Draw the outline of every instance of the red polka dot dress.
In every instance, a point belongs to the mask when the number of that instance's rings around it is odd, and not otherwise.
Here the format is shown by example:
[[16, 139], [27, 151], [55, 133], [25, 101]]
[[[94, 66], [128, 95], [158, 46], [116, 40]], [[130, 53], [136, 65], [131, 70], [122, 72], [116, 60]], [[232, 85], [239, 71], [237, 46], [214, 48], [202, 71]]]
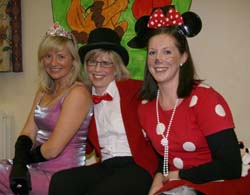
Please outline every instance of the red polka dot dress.
[[[234, 124], [229, 107], [223, 97], [212, 88], [202, 83], [201, 83], [193, 89], [190, 96], [183, 99], [176, 109], [168, 137], [169, 147], [168, 156], [169, 170], [185, 169], [209, 162], [212, 160], [211, 153], [205, 138], [207, 136], [229, 128], [234, 128]], [[164, 156], [164, 148], [161, 144], [162, 136], [156, 133], [157, 120], [156, 113], [156, 98], [153, 101], [147, 102], [142, 101], [138, 111], [140, 121], [147, 136], [151, 141], [157, 152]], [[159, 105], [159, 119], [167, 128], [173, 110], [163, 111]]]

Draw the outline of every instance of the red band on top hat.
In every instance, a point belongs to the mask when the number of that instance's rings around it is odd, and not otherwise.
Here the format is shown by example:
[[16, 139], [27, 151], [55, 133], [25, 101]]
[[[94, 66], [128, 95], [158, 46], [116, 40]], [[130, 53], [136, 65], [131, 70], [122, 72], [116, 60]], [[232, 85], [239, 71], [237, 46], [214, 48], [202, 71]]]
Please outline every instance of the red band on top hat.
[[151, 15], [148, 22], [147, 27], [150, 28], [156, 29], [161, 27], [174, 26], [182, 25], [184, 24], [183, 19], [181, 15], [178, 11], [173, 8], [170, 8], [168, 12], [165, 17], [163, 11], [159, 8], [155, 10]]

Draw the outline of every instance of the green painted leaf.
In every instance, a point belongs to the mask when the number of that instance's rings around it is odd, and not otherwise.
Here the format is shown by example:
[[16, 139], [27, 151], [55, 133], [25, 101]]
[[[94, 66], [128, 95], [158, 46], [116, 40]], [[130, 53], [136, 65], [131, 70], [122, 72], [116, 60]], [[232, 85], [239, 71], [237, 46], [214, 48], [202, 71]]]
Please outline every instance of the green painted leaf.
[[172, 0], [172, 5], [175, 5], [175, 7], [181, 14], [185, 12], [189, 11], [189, 10], [191, 6], [192, 0]]

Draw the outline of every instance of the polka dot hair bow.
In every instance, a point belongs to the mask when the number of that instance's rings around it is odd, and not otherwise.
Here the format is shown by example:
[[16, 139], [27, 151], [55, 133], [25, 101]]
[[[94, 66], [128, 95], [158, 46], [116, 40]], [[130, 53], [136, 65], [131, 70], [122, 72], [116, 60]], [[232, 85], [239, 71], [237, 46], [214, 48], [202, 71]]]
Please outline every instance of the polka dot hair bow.
[[165, 27], [172, 26], [176, 27], [178, 32], [183, 35], [187, 37], [193, 37], [195, 36], [201, 31], [202, 27], [202, 23], [201, 18], [195, 13], [190, 11], [184, 12], [186, 13], [181, 14], [177, 11], [173, 5], [170, 5], [166, 6], [157, 8], [153, 8], [152, 13], [151, 15], [147, 15], [143, 16], [136, 21], [135, 28], [136, 36], [132, 38], [132, 39], [128, 41], [127, 45], [132, 48], [145, 48], [149, 37], [151, 36], [150, 34], [155, 30], [156, 30], [161, 27]]
[[178, 11], [173, 8], [170, 8], [165, 17], [162, 9], [158, 8], [152, 13], [147, 24], [148, 29], [149, 28], [156, 29], [162, 27], [172, 26], [176, 26], [183, 25], [184, 24], [182, 16]]

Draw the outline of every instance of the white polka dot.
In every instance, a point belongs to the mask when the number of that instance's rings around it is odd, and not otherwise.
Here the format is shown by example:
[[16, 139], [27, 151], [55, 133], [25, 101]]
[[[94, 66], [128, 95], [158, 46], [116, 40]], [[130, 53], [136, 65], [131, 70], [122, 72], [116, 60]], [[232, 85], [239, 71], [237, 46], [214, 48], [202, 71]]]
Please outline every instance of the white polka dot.
[[148, 103], [148, 100], [142, 100], [141, 103], [144, 104]]
[[196, 147], [194, 143], [190, 142], [185, 142], [183, 145], [183, 149], [186, 151], [191, 152], [196, 150]]
[[198, 101], [198, 98], [195, 94], [193, 97], [192, 95], [191, 103], [190, 101], [189, 107], [192, 107], [196, 105]]
[[182, 159], [176, 157], [176, 158], [173, 159], [173, 163], [176, 168], [181, 169], [183, 168], [183, 163]]
[[222, 105], [218, 104], [215, 106], [215, 110], [216, 114], [222, 117], [224, 117], [226, 114], [224, 108], [223, 109]]

